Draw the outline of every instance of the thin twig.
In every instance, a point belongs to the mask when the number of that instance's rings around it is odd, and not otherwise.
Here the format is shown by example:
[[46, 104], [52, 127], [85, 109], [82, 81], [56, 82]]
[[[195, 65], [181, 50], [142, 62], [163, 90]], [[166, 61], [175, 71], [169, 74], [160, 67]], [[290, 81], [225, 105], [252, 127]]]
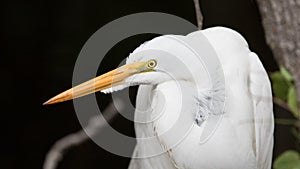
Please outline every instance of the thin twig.
[[275, 121], [277, 124], [286, 125], [296, 125], [294, 124], [298, 121], [297, 120], [293, 119], [288, 119], [280, 118], [276, 118]]
[[277, 105], [281, 107], [286, 110], [291, 112], [292, 111], [287, 104], [288, 103], [286, 103], [278, 98], [277, 97], [273, 97], [273, 102]]
[[[276, 97], [273, 97], [273, 102], [277, 105], [290, 112], [293, 112], [293, 111], [289, 106], [287, 103]], [[294, 113], [293, 114], [295, 118], [299, 119], [300, 117], [300, 112], [299, 110], [296, 114], [298, 115], [294, 115]]]
[[194, 0], [194, 3], [196, 15], [197, 24], [200, 31], [201, 30], [203, 25], [203, 18], [200, 7], [199, 0]]
[[[60, 139], [54, 143], [54, 144], [46, 155], [44, 164], [43, 169], [53, 169], [57, 168], [58, 164], [63, 158], [65, 150], [69, 149], [70, 147], [78, 145], [82, 143], [87, 140], [88, 140], [89, 137], [93, 137], [101, 128], [105, 126], [106, 123], [104, 122], [102, 118], [99, 118], [98, 115], [91, 117], [88, 123], [84, 128], [79, 131], [75, 133], [70, 134]], [[117, 111], [114, 107], [112, 102], [104, 111], [103, 115], [105, 116], [108, 122], [112, 120], [116, 115]]]

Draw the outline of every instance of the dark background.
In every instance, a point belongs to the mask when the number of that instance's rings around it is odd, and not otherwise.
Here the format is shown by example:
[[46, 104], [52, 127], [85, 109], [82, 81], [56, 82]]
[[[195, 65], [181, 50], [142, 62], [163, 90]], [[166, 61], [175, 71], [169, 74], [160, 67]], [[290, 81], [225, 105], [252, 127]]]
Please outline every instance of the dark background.
[[[86, 1], [82, 0], [43, 0], [39, 1], [21, 1], [2, 4], [2, 22], [1, 27], [3, 52], [1, 65], [2, 71], [2, 95], [4, 96], [2, 116], [3, 132], [1, 140], [1, 168], [18, 168], [41, 169], [45, 155], [53, 143], [60, 138], [81, 128], [73, 108], [72, 102], [68, 102], [51, 106], [42, 106], [42, 103], [59, 92], [71, 87], [73, 68], [77, 57], [83, 45], [94, 32], [109, 22], [122, 16], [139, 12], [163, 12], [176, 15], [196, 24], [193, 0], [153, 0], [149, 1], [143, 0]], [[258, 54], [268, 72], [274, 71], [278, 68], [268, 47], [265, 42], [260, 17], [255, 0], [202, 0], [200, 3], [204, 17], [204, 28], [216, 26], [225, 26], [236, 30], [242, 34], [248, 42], [251, 50]], [[58, 168], [63, 169], [127, 168], [130, 159], [117, 156], [109, 153], [99, 147], [90, 140], [69, 150]], [[117, 66], [121, 60], [127, 57], [129, 53], [143, 42], [158, 35], [145, 34], [136, 36], [126, 39], [115, 46], [106, 56], [104, 61], [99, 68], [99, 73], [103, 73]], [[287, 126], [276, 125], [274, 157], [275, 157], [286, 149], [293, 147], [294, 142]], [[134, 136], [133, 123], [119, 116], [111, 123], [115, 129], [130, 136]], [[98, 94], [99, 105], [102, 110], [111, 99], [110, 95]], [[275, 116], [289, 116], [287, 112], [275, 106]], [[130, 88], [133, 101], [137, 87]], [[10, 57], [13, 59], [14, 65], [9, 64]]]

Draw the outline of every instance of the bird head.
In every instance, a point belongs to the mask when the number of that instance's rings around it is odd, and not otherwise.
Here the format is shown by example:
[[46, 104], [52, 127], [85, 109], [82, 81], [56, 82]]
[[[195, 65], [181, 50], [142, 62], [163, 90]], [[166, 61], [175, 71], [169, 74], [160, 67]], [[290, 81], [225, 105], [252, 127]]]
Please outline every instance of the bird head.
[[[96, 92], [100, 91], [104, 93], [109, 93], [120, 90], [130, 86], [145, 84], [143, 85], [153, 85], [167, 81], [172, 79], [169, 72], [173, 72], [177, 69], [173, 67], [166, 63], [166, 59], [161, 57], [134, 56], [128, 59], [126, 64], [120, 67], [99, 76], [85, 82], [63, 92], [48, 100], [44, 105], [53, 104], [66, 101], [87, 95]], [[181, 73], [173, 73], [178, 75]], [[138, 59], [140, 61], [133, 61]]]
[[[163, 36], [161, 36], [143, 44], [131, 53], [127, 59], [126, 64], [122, 66], [90, 80], [76, 86], [57, 95], [44, 103], [44, 105], [62, 102], [80, 97], [100, 91], [104, 93], [109, 93], [120, 90], [130, 86], [141, 85], [154, 85], [172, 80], [180, 81], [178, 80], [193, 81], [199, 79], [207, 79], [207, 74], [205, 74], [204, 66], [200, 66], [199, 59], [189, 50], [179, 43]], [[205, 84], [203, 80], [200, 84]], [[174, 53], [170, 53], [171, 50]]]

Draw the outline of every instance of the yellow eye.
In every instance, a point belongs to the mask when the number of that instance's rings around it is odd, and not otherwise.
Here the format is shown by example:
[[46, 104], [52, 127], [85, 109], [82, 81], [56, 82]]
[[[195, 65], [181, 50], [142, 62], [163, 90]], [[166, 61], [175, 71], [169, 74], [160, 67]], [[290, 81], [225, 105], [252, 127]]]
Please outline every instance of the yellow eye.
[[147, 66], [148, 68], [153, 69], [155, 66], [156, 68], [157, 62], [157, 61], [153, 59], [154, 60], [149, 60]]

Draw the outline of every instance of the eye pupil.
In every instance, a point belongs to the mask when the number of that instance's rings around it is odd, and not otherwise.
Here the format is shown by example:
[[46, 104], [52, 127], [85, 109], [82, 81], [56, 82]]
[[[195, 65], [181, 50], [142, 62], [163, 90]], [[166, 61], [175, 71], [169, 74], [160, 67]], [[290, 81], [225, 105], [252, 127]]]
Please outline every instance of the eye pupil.
[[154, 68], [156, 65], [156, 61], [154, 60], [150, 60], [148, 63], [148, 67], [150, 68]]

